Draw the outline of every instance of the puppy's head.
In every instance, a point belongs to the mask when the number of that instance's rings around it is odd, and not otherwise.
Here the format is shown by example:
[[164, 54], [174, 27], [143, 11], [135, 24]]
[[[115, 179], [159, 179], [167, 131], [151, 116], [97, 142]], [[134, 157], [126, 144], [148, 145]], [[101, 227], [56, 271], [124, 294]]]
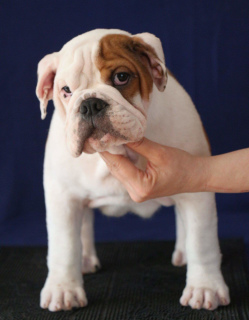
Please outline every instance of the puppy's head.
[[67, 144], [72, 155], [78, 157], [82, 152], [91, 153], [105, 151], [129, 142], [139, 141], [143, 136], [146, 126], [146, 116], [150, 98], [154, 85], [160, 92], [166, 88], [167, 76], [162, 47], [159, 39], [150, 34], [146, 33], [133, 36], [128, 33], [118, 30], [104, 30], [100, 29], [89, 32], [75, 38], [69, 42], [58, 52], [45, 56], [38, 65], [38, 82], [36, 92], [40, 102], [42, 118], [45, 119], [48, 100], [53, 99], [55, 106], [65, 121], [65, 125]]

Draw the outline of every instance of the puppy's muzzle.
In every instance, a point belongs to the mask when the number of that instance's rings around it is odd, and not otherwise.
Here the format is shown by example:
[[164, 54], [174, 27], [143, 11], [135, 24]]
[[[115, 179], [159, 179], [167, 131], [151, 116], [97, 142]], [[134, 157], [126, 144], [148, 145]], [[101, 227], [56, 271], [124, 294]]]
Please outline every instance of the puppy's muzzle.
[[80, 105], [80, 109], [79, 110], [82, 117], [85, 121], [93, 123], [94, 118], [96, 117], [104, 114], [105, 110], [108, 105], [104, 100], [96, 98], [89, 98], [89, 99], [82, 101]]

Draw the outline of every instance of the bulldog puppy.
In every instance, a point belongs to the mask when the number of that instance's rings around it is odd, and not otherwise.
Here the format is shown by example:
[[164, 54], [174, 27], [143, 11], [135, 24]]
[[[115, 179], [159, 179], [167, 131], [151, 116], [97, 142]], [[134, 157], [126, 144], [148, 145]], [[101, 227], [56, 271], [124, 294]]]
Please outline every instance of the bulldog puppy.
[[131, 211], [145, 218], [149, 217], [162, 205], [175, 205], [177, 225], [177, 240], [171, 262], [178, 267], [187, 263], [187, 275], [186, 286], [180, 299], [182, 305], [198, 309], [203, 308], [211, 310], [229, 303], [229, 293], [220, 270], [221, 257], [217, 235], [217, 220], [215, 199], [212, 193], [181, 194], [170, 197], [139, 203], [133, 202], [122, 185], [110, 173], [98, 152], [106, 151], [127, 156], [139, 167], [143, 168], [144, 159], [125, 148], [125, 143], [138, 141], [144, 136], [159, 143], [183, 149], [195, 155], [210, 155], [209, 147], [200, 118], [189, 96], [171, 74], [167, 75], [162, 47], [159, 39], [148, 33], [133, 35], [120, 30], [108, 30], [98, 29], [79, 36], [71, 40], [58, 52], [46, 56], [39, 62], [38, 73], [37, 95], [40, 101], [42, 120], [46, 115], [47, 104], [50, 99], [54, 100], [55, 109], [50, 128], [46, 147], [44, 169], [44, 182], [49, 246], [48, 253], [48, 276], [41, 294], [41, 307], [51, 311], [68, 310], [74, 307], [83, 307], [87, 305], [87, 300], [83, 285], [82, 273], [94, 272], [101, 267], [94, 246], [93, 217], [93, 208], [98, 208], [108, 215], [119, 216]]

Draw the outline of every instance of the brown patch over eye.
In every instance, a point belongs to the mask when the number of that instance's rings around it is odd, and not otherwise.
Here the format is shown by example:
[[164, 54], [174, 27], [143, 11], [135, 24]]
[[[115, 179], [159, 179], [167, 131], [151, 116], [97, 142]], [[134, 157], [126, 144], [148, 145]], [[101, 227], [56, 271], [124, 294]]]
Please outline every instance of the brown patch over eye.
[[[119, 90], [126, 100], [130, 101], [139, 92], [143, 100], [148, 100], [153, 86], [153, 80], [144, 60], [144, 58], [140, 51], [136, 51], [137, 42], [131, 37], [124, 35], [111, 34], [104, 37], [100, 40], [99, 51], [97, 57], [96, 64], [101, 73], [101, 77], [104, 82], [108, 84], [113, 85]], [[129, 74], [130, 78], [124, 85], [116, 86], [113, 84], [119, 83], [117, 79], [121, 79], [120, 73]], [[116, 81], [113, 83], [113, 78]]]

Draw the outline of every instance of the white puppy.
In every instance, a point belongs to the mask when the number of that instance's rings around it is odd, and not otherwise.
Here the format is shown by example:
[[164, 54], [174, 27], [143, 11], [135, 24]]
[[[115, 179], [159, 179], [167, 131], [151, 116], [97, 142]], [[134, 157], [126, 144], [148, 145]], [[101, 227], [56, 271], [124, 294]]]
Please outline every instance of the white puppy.
[[119, 216], [131, 211], [143, 217], [149, 217], [162, 205], [175, 205], [177, 225], [177, 238], [172, 260], [173, 264], [179, 266], [187, 263], [187, 282], [180, 301], [182, 305], [197, 308], [215, 309], [219, 305], [229, 304], [229, 293], [220, 270], [221, 257], [217, 235], [217, 221], [215, 199], [212, 193], [183, 194], [138, 204], [132, 201], [123, 186], [112, 176], [98, 152], [104, 151], [129, 156], [137, 166], [143, 167], [143, 159], [125, 148], [126, 142], [137, 141], [144, 136], [159, 143], [180, 148], [196, 155], [209, 155], [209, 147], [200, 118], [189, 96], [171, 74], [167, 75], [162, 47], [159, 39], [147, 32], [133, 36], [125, 31], [98, 29], [79, 36], [71, 40], [58, 52], [46, 56], [39, 62], [38, 73], [37, 95], [40, 101], [42, 118], [45, 119], [48, 100], [53, 99], [55, 108], [46, 147], [44, 170], [44, 183], [47, 214], [47, 224], [49, 244], [48, 257], [49, 274], [41, 294], [41, 307], [54, 311], [86, 306], [87, 301], [83, 286], [82, 272], [95, 272], [100, 266], [94, 246], [93, 223], [93, 208], [99, 208], [107, 215]]

